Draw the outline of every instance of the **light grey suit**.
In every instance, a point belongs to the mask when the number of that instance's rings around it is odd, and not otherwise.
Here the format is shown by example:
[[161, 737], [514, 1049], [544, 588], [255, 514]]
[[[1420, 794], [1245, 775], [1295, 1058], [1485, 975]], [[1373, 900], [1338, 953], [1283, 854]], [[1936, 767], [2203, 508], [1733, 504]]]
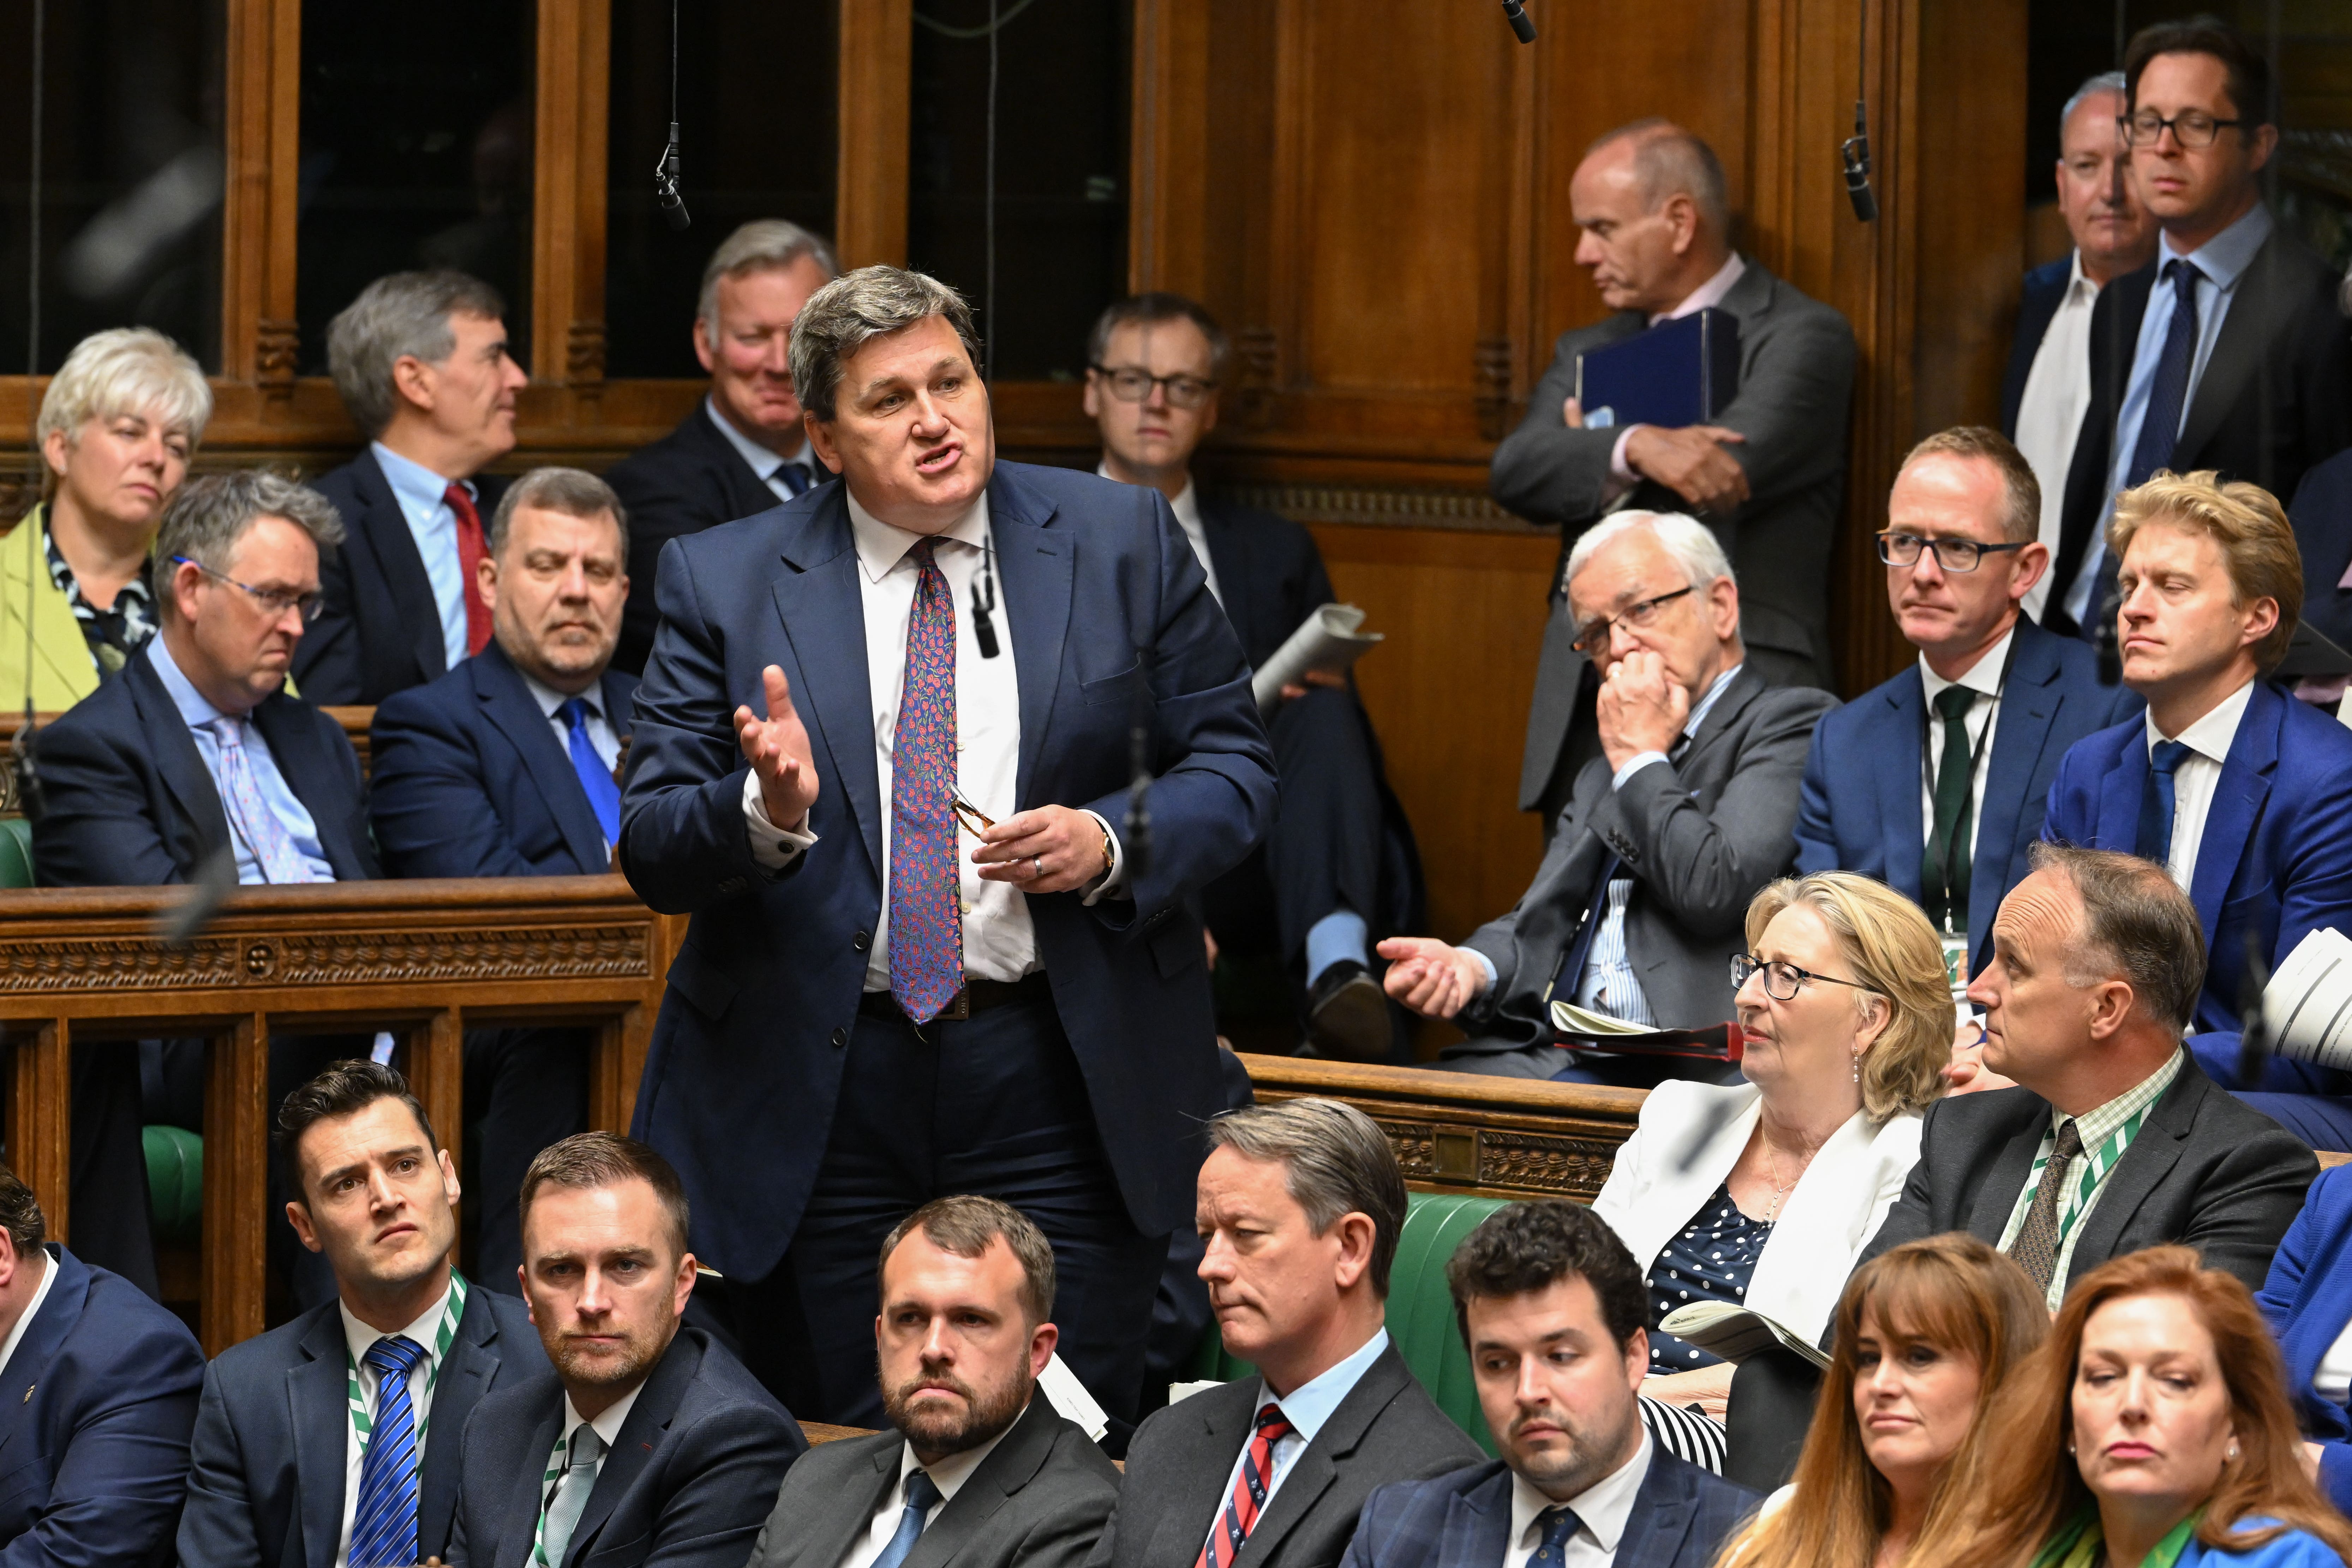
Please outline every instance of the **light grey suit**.
[[[1097, 1542], [1118, 1501], [1120, 1473], [1076, 1426], [1059, 1416], [1043, 1397], [1034, 1397], [1023, 1415], [929, 1521], [906, 1559], [905, 1568], [1079, 1568]], [[899, 1478], [905, 1440], [896, 1430], [816, 1446], [785, 1477], [747, 1568], [835, 1568]]]
[[[1745, 435], [1745, 442], [1724, 448], [1745, 468], [1752, 495], [1743, 506], [1704, 519], [1721, 541], [1740, 584], [1743, 633], [1751, 663], [1773, 683], [1828, 686], [1832, 673], [1827, 632], [1827, 572], [1845, 474], [1845, 439], [1855, 353], [1853, 332], [1840, 312], [1802, 294], [1751, 259], [1721, 304], [1740, 321], [1741, 362], [1738, 393], [1716, 423]], [[1489, 487], [1496, 502], [1533, 521], [1560, 526], [1565, 551], [1604, 513], [1603, 492], [1619, 429], [1568, 429], [1560, 408], [1575, 388], [1578, 358], [1585, 352], [1633, 336], [1645, 328], [1640, 312], [1625, 311], [1559, 337], [1553, 363], [1532, 393], [1525, 421], [1496, 449]], [[1572, 647], [1562, 584], [1554, 581], [1552, 619], [1547, 629], [1530, 715], [1519, 797], [1521, 809], [1556, 811], [1574, 770], [1564, 763], [1586, 662]], [[1687, 512], [1687, 503], [1663, 487], [1644, 480], [1625, 498], [1627, 506]]]
[[[1665, 1028], [1702, 1028], [1733, 1017], [1728, 960], [1744, 947], [1743, 916], [1754, 894], [1790, 865], [1802, 773], [1815, 725], [1836, 700], [1818, 689], [1767, 686], [1750, 659], [1727, 686], [1679, 760], [1642, 768], [1615, 791], [1608, 760], [1596, 757], [1581, 771], [1533, 882], [1514, 910], [1481, 928], [1465, 942], [1496, 966], [1496, 981], [1458, 1020], [1473, 1038], [1448, 1050], [1443, 1065], [1461, 1070], [1548, 1079], [1569, 1059], [1551, 1041], [1545, 994], [1577, 942], [1612, 858], [1621, 858], [1636, 884], [1626, 914], [1627, 953], [1654, 1016]], [[1560, 990], [1573, 996], [1573, 977]]]

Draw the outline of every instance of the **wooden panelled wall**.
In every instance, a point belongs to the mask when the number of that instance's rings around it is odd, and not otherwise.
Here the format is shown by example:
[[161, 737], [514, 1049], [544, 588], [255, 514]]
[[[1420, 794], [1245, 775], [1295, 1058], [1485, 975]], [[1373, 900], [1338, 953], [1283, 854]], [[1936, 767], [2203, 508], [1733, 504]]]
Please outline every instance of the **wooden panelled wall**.
[[[1513, 809], [1521, 733], [1555, 542], [1484, 500], [1484, 463], [1564, 330], [1601, 311], [1574, 252], [1568, 182], [1586, 143], [1610, 127], [1651, 113], [1676, 118], [1707, 138], [1725, 160], [1748, 251], [1850, 317], [1861, 342], [1850, 500], [1833, 604], [1843, 685], [1860, 690], [1900, 660], [1866, 536], [1899, 453], [1920, 433], [1992, 414], [2022, 251], [2026, 0], [1528, 0], [1542, 37], [1518, 47], [1492, 0], [1136, 0], [1130, 280], [1199, 295], [1234, 329], [1238, 351], [1210, 474], [1317, 526], [1336, 583], [1391, 640], [1361, 667], [1362, 682], [1429, 865], [1433, 929], [1454, 937], [1510, 903], [1534, 867], [1538, 826]], [[609, 0], [539, 0], [532, 357], [515, 466], [558, 458], [599, 467], [668, 428], [698, 395], [693, 383], [606, 381], [603, 326]], [[357, 444], [328, 383], [293, 375], [300, 0], [229, 0], [225, 368], [207, 463], [283, 458], [322, 468]], [[841, 0], [837, 238], [849, 264], [904, 258], [912, 0]], [[1003, 444], [1017, 456], [1087, 461], [1093, 444], [1071, 386], [1005, 384], [996, 390]], [[1884, 217], [1864, 226], [1846, 205], [1836, 146], [1850, 131], [1861, 61]], [[25, 430], [38, 384], [0, 378], [0, 429]]]

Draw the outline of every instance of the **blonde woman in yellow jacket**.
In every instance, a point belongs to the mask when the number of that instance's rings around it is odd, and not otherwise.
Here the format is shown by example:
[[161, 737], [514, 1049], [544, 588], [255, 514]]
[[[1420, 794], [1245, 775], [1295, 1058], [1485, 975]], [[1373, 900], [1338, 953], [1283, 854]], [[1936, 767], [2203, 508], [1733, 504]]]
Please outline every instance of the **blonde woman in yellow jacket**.
[[47, 385], [34, 433], [47, 467], [46, 500], [0, 542], [0, 710], [20, 711], [28, 696], [38, 711], [62, 711], [90, 693], [152, 635], [157, 619], [147, 557], [165, 505], [184, 479], [213, 405], [199, 365], [166, 336], [147, 328], [102, 331], [79, 343]]

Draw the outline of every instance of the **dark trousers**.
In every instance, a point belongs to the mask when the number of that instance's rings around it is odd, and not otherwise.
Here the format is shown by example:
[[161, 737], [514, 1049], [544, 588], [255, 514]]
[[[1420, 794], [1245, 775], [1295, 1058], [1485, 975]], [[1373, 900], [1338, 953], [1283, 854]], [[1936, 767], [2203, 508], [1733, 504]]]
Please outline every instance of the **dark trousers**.
[[[519, 1189], [535, 1155], [552, 1143], [586, 1129], [588, 1111], [587, 1059], [592, 1041], [579, 1029], [510, 1028], [467, 1030], [465, 1040], [465, 1103], [476, 1139], [465, 1184], [469, 1207], [478, 1219], [473, 1276], [490, 1289], [520, 1296]], [[445, 1136], [455, 1140], [457, 1130], [445, 1130]]]
[[1058, 1281], [1054, 1314], [1061, 1357], [1111, 1416], [1131, 1422], [1143, 1375], [1145, 1344], [1169, 1238], [1140, 1234], [1131, 1223], [1105, 1156], [1080, 1073], [1049, 998], [1014, 1003], [918, 1030], [902, 1016], [861, 1014], [851, 1034], [842, 1083], [815, 1189], [782, 1263], [763, 1280], [730, 1279], [720, 1324], [749, 1367], [789, 1409], [809, 1419], [868, 1427], [885, 1425], [875, 1348], [879, 1247], [892, 1227], [927, 1200], [958, 1193], [994, 1196], [1022, 1210], [1053, 1244]]

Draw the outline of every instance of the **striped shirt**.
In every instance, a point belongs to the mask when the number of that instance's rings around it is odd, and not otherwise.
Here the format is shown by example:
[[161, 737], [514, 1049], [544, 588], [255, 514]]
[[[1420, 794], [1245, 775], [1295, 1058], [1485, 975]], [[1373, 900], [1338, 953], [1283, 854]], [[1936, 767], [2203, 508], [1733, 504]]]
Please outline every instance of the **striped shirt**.
[[[2046, 1301], [2054, 1313], [2065, 1293], [2074, 1247], [2104, 1188], [2104, 1184], [2142, 1128], [2149, 1111], [2179, 1075], [2186, 1054], [2178, 1048], [2159, 1069], [2124, 1093], [2074, 1120], [2084, 1153], [2075, 1163], [2075, 1176], [2070, 1189], [2061, 1194], [2059, 1217], [2060, 1238]], [[2068, 1118], [2055, 1106], [2051, 1108], [2049, 1126], [2038, 1148], [2026, 1184], [2016, 1203], [1998, 1246], [2005, 1253], [2010, 1251], [2027, 1221], [2042, 1176], [2053, 1152], [2061, 1127]]]

